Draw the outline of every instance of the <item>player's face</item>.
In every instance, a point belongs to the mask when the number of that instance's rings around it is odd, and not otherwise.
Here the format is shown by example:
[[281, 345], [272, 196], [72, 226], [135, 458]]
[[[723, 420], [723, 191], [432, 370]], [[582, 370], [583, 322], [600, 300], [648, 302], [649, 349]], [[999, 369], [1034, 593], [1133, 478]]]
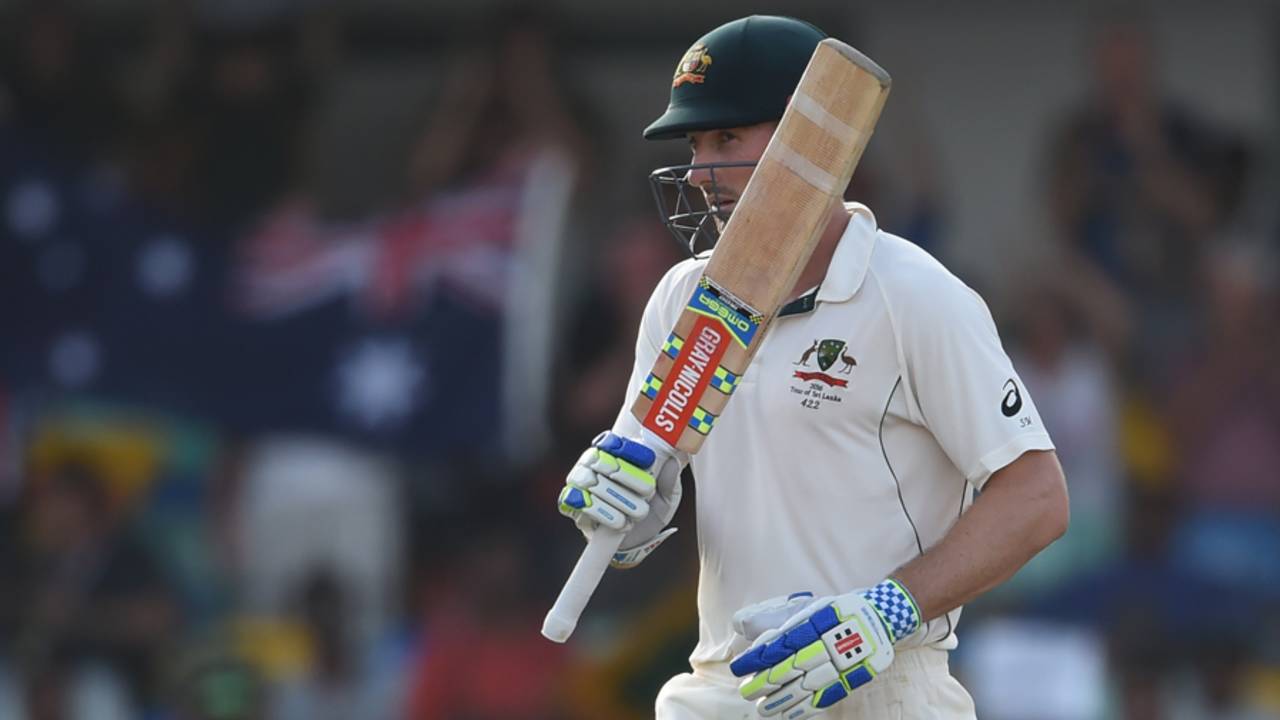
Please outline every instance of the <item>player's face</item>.
[[662, 220], [679, 243], [695, 254], [702, 248], [713, 247], [777, 127], [778, 122], [767, 122], [750, 126], [691, 132], [687, 135], [692, 158], [689, 164], [658, 168], [651, 173], [649, 178]]
[[777, 126], [776, 121], [743, 127], [689, 132], [688, 137], [693, 167], [689, 170], [688, 181], [702, 190], [709, 206], [719, 217], [725, 218], [741, 195], [753, 171], [754, 166], [716, 168], [714, 174], [705, 165], [725, 163], [758, 163]]

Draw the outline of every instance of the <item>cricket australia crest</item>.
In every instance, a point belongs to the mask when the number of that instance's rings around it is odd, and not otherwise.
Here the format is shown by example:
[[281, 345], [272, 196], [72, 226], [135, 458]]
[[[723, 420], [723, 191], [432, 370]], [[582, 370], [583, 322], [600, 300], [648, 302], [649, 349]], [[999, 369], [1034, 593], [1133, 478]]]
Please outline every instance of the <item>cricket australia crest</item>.
[[792, 385], [792, 392], [803, 396], [802, 405], [815, 410], [820, 404], [811, 398], [839, 401], [839, 396], [826, 392], [826, 389], [847, 388], [849, 380], [837, 375], [850, 375], [857, 362], [855, 358], [847, 352], [847, 342], [839, 339], [814, 339], [810, 346], [802, 352], [793, 365], [804, 367], [812, 367], [811, 360], [816, 361], [817, 369], [812, 371], [796, 369], [793, 373], [793, 378], [806, 382], [807, 386]]
[[[843, 399], [837, 389], [847, 389], [849, 380], [837, 375], [850, 375], [857, 362], [855, 358], [847, 352], [847, 342], [839, 339], [814, 339], [808, 347], [803, 350], [793, 365], [803, 367], [812, 367], [811, 361], [816, 362], [816, 370], [794, 370], [790, 390], [799, 400], [802, 407], [816, 411], [826, 403], [841, 403]], [[795, 380], [803, 381], [796, 384]]]
[[793, 364], [800, 366], [809, 366], [809, 361], [815, 354], [818, 367], [821, 372], [808, 372], [796, 371], [794, 376], [806, 380], [819, 380], [833, 387], [847, 387], [847, 380], [835, 378], [825, 372], [838, 362], [840, 366], [836, 373], [849, 375], [857, 364], [856, 359], [845, 351], [847, 343], [843, 340], [831, 339], [815, 340]]
[[712, 63], [712, 58], [705, 45], [696, 44], [687, 51], [678, 64], [673, 79], [672, 87], [676, 88], [685, 83], [700, 84], [704, 82], [707, 71]]

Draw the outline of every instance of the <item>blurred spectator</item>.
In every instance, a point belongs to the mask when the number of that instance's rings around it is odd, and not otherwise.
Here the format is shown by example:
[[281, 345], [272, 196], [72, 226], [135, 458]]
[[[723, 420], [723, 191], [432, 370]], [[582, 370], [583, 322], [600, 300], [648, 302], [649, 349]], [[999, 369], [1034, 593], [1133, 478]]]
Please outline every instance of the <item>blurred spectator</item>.
[[1201, 319], [1202, 337], [1178, 371], [1168, 403], [1169, 419], [1184, 460], [1180, 485], [1192, 508], [1280, 509], [1280, 480], [1275, 469], [1280, 466], [1280, 375], [1276, 364], [1280, 348], [1273, 331], [1277, 298], [1277, 259], [1261, 242], [1217, 245], [1209, 254], [1204, 269], [1207, 302]]
[[554, 395], [563, 401], [557, 409], [556, 429], [575, 455], [585, 441], [612, 425], [617, 414], [627, 399], [627, 384], [634, 358], [637, 327], [645, 305], [655, 286], [668, 269], [681, 259], [681, 251], [658, 223], [647, 213], [619, 222], [615, 232], [593, 251], [598, 258], [582, 296], [573, 302], [577, 310], [566, 335], [574, 340], [570, 352], [563, 352], [558, 359], [563, 389]]
[[[653, 700], [669, 678], [669, 670], [686, 666], [688, 651], [697, 641], [696, 589], [697, 577], [696, 547], [686, 539], [680, 546], [666, 549], [652, 561], [663, 564], [659, 567], [646, 566], [644, 570], [613, 580], [614, 589], [623, 584], [623, 590], [595, 597], [595, 607], [626, 608], [602, 624], [588, 620], [585, 626], [578, 629], [574, 642], [580, 646], [590, 644], [590, 649], [577, 653], [565, 675], [565, 691], [573, 698], [564, 717], [579, 720], [606, 718], [613, 720], [642, 720], [653, 717]], [[646, 601], [637, 605], [635, 598], [647, 594]], [[678, 536], [668, 543], [682, 541]]]
[[567, 647], [546, 641], [538, 632], [544, 607], [532, 605], [522, 589], [528, 586], [529, 546], [517, 536], [497, 529], [486, 535], [472, 535], [452, 564], [435, 572], [438, 585], [425, 619], [423, 654], [414, 670], [408, 716], [414, 720], [502, 720], [518, 717], [524, 720], [558, 720], [565, 717], [563, 690], [567, 656]]
[[165, 720], [266, 720], [265, 695], [261, 673], [240, 654], [229, 648], [225, 638], [204, 636], [198, 636], [179, 654], [175, 652], [166, 671], [168, 689], [166, 711], [158, 715]]
[[1280, 594], [1280, 429], [1280, 374], [1276, 370], [1280, 351], [1274, 332], [1277, 297], [1277, 257], [1259, 242], [1244, 243], [1236, 241], [1214, 247], [1204, 269], [1207, 303], [1201, 320], [1202, 340], [1177, 370], [1167, 404], [1167, 418], [1182, 458], [1175, 482], [1192, 514], [1178, 539], [1179, 556], [1190, 565], [1221, 580]]
[[135, 407], [83, 401], [65, 400], [41, 409], [39, 414], [25, 421], [31, 424], [23, 473], [28, 479], [43, 477], [68, 464], [92, 467], [100, 482], [113, 522], [119, 522], [132, 540], [142, 546], [165, 579], [172, 600], [179, 605], [183, 620], [197, 624], [207, 622], [225, 608], [225, 579], [216, 557], [216, 546], [210, 542], [214, 463], [222, 450], [219, 438], [208, 425], [171, 415], [143, 411]]
[[218, 151], [208, 155], [203, 173], [214, 214], [228, 228], [240, 229], [279, 197], [298, 163], [300, 129], [309, 106], [310, 87], [300, 65], [293, 24], [276, 21], [248, 27], [213, 28], [208, 31], [197, 112], [206, 128], [207, 142]]
[[0, 545], [5, 585], [0, 592], [0, 627], [3, 631], [4, 653], [16, 673], [27, 680], [28, 700], [37, 715], [46, 704], [49, 687], [109, 688], [123, 683], [134, 707], [146, 707], [156, 699], [155, 679], [160, 660], [178, 620], [166, 581], [155, 568], [150, 554], [131, 537], [111, 503], [101, 475], [91, 466], [68, 461], [28, 484], [18, 520], [10, 529], [13, 535]]
[[976, 621], [968, 619], [962, 642], [955, 655], [962, 680], [970, 689], [983, 720], [1098, 720], [1105, 717], [1131, 717], [1105, 713], [1113, 667], [1108, 661], [1106, 643], [1102, 635], [1088, 628], [1064, 626], [1024, 619], [996, 618]]
[[936, 256], [945, 257], [951, 249], [945, 246], [947, 215], [943, 190], [940, 186], [939, 162], [936, 140], [925, 127], [919, 107], [912, 104], [909, 97], [897, 96], [894, 105], [894, 121], [877, 126], [876, 142], [870, 145], [844, 196], [846, 200], [864, 203], [873, 210], [880, 228], [905, 238]]
[[1172, 637], [1173, 630], [1196, 616], [1199, 602], [1206, 597], [1205, 583], [1188, 576], [1171, 562], [1168, 550], [1171, 537], [1181, 516], [1181, 509], [1175, 497], [1168, 489], [1150, 492], [1135, 488], [1133, 496], [1127, 504], [1126, 543], [1123, 552], [1104, 567], [1077, 577], [1066, 587], [1042, 597], [1040, 609], [1059, 619], [1096, 624], [1108, 631], [1127, 630], [1126, 625], [1133, 623], [1143, 629], [1142, 635], [1156, 639]]
[[[1192, 702], [1173, 678], [1193, 672], [1209, 673], [1198, 678], [1191, 697], [1201, 688], [1219, 683], [1210, 693], [1221, 692], [1221, 681], [1211, 663], [1203, 663], [1205, 648], [1225, 648], [1241, 657], [1253, 654], [1248, 645], [1261, 607], [1257, 598], [1245, 593], [1240, 586], [1225, 585], [1182, 564], [1171, 548], [1186, 508], [1172, 488], [1151, 491], [1135, 486], [1129, 502], [1125, 553], [1101, 569], [1083, 574], [1041, 598], [1036, 610], [1056, 620], [1099, 628], [1109, 640], [1116, 679], [1120, 686], [1124, 718], [1179, 717], [1172, 708]], [[1244, 686], [1235, 676], [1229, 698], [1217, 697], [1211, 701], [1220, 706], [1244, 701]], [[1205, 612], [1212, 613], [1215, 623], [1204, 624]], [[1187, 717], [1214, 717], [1218, 715], [1190, 713]]]
[[207, 215], [209, 199], [199, 173], [209, 154], [198, 105], [205, 93], [196, 86], [197, 33], [184, 3], [154, 3], [141, 24], [141, 40], [113, 64], [112, 90], [119, 126], [107, 149], [110, 166], [97, 172], [121, 174], [113, 182], [123, 181], [133, 201], [148, 211], [172, 218], [211, 220]]
[[1179, 671], [1169, 645], [1152, 638], [1141, 638], [1140, 634], [1151, 632], [1151, 628], [1143, 626], [1140, 630], [1111, 635], [1110, 666], [1116, 669], [1117, 701], [1116, 715], [1127, 720], [1164, 720], [1170, 716], [1170, 704], [1166, 696], [1165, 680]]
[[174, 220], [210, 222], [209, 195], [201, 183], [200, 170], [210, 154], [196, 110], [188, 105], [185, 98], [174, 97], [163, 101], [164, 106], [137, 110], [139, 114], [124, 130], [118, 144], [118, 168], [105, 168], [103, 172], [120, 172], [130, 195], [129, 200], [139, 206], [141, 212]]
[[71, 154], [82, 154], [110, 135], [112, 121], [117, 117], [110, 98], [103, 53], [91, 44], [86, 20], [73, 4], [65, 0], [22, 0], [13, 11], [12, 22], [6, 22], [0, 37], [0, 83], [7, 87], [14, 122], [26, 138], [53, 141]]
[[[1117, 716], [1132, 720], [1199, 720], [1206, 717], [1221, 720], [1263, 720], [1277, 716], [1248, 682], [1256, 666], [1256, 653], [1239, 635], [1229, 634], [1224, 637], [1199, 637], [1192, 643], [1140, 637], [1145, 633], [1155, 632], [1156, 628], [1139, 623], [1133, 630], [1115, 632], [1112, 636], [1111, 666], [1117, 669], [1118, 701]], [[1195, 647], [1195, 652], [1187, 653], [1187, 647]]]
[[387, 630], [400, 595], [403, 524], [399, 501], [399, 479], [389, 459], [324, 440], [306, 437], [267, 437], [251, 445], [244, 454], [241, 467], [230, 477], [236, 485], [227, 498], [232, 513], [230, 523], [241, 607], [251, 615], [267, 617], [287, 616], [296, 605], [294, 596], [316, 567], [327, 568], [342, 606], [343, 617], [350, 620], [350, 640], [361, 654]]
[[1135, 360], [1149, 372], [1163, 366], [1160, 361], [1187, 339], [1190, 310], [1186, 289], [1192, 286], [1203, 243], [1233, 208], [1247, 167], [1247, 156], [1189, 110], [1166, 99], [1155, 81], [1154, 56], [1150, 35], [1137, 18], [1129, 17], [1109, 20], [1099, 29], [1093, 48], [1094, 90], [1086, 105], [1074, 113], [1058, 135], [1052, 148], [1051, 209], [1059, 233], [1070, 253], [1084, 255], [1132, 303], [1140, 320], [1132, 348], [1137, 354]]
[[1230, 638], [1207, 644], [1197, 656], [1195, 664], [1199, 678], [1194, 698], [1175, 692], [1174, 710], [1168, 716], [1174, 720], [1190, 720], [1207, 717], [1223, 720], [1263, 720], [1275, 718], [1275, 714], [1265, 707], [1249, 685], [1249, 677], [1257, 663], [1257, 655], [1251, 644]]
[[424, 198], [445, 187], [471, 185], [492, 173], [513, 173], [549, 147], [564, 153], [573, 165], [579, 166], [590, 158], [581, 125], [583, 108], [569, 96], [561, 76], [551, 18], [535, 4], [523, 3], [505, 6], [486, 23], [485, 39], [466, 46], [452, 61], [434, 111], [411, 154], [408, 176], [412, 197]]
[[371, 653], [361, 653], [345, 588], [333, 574], [317, 569], [304, 580], [300, 588], [297, 610], [310, 638], [311, 658], [307, 673], [293, 681], [284, 683], [277, 694], [272, 717], [281, 720], [344, 720], [357, 717], [363, 720], [388, 720], [401, 717], [402, 699], [398, 682], [401, 671], [397, 665], [402, 658], [392, 657], [393, 664], [380, 663]]

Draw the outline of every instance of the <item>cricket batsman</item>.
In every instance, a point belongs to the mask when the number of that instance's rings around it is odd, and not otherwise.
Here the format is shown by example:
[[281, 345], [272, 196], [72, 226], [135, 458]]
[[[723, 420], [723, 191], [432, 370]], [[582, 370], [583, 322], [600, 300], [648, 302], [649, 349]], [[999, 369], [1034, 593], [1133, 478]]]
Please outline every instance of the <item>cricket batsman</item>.
[[[975, 718], [974, 702], [947, 669], [962, 606], [1005, 580], [1067, 529], [1068, 505], [1064, 476], [1035, 405], [1003, 349], [985, 301], [928, 254], [906, 240], [879, 229], [870, 209], [858, 203], [833, 203], [824, 233], [744, 376], [719, 378], [735, 395], [697, 455], [646, 446], [640, 424], [626, 406], [571, 469], [558, 506], [589, 537], [601, 526], [627, 532], [613, 565], [632, 568], [676, 531], [667, 527], [681, 498], [680, 470], [690, 463], [697, 487], [699, 641], [690, 658], [692, 671], [668, 680], [655, 702], [658, 720], [778, 718]], [[643, 132], [649, 140], [685, 139], [692, 163], [652, 174], [659, 199], [674, 192], [677, 203], [658, 202], [669, 227], [692, 247], [715, 236], [741, 196], [823, 33], [805, 21], [756, 15], [716, 27], [691, 46], [674, 69], [668, 109]], [[639, 391], [694, 288], [711, 253], [703, 253], [672, 268], [655, 288], [640, 325], [628, 397]]]

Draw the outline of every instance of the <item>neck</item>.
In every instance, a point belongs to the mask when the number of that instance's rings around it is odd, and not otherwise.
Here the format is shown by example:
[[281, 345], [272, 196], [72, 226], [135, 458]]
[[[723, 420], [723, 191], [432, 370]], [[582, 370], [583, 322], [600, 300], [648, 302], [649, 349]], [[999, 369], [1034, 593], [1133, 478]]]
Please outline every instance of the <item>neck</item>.
[[827, 224], [807, 264], [800, 274], [788, 297], [794, 299], [820, 284], [825, 277], [836, 248], [846, 228], [851, 216], [841, 200], [837, 200], [829, 211]]

